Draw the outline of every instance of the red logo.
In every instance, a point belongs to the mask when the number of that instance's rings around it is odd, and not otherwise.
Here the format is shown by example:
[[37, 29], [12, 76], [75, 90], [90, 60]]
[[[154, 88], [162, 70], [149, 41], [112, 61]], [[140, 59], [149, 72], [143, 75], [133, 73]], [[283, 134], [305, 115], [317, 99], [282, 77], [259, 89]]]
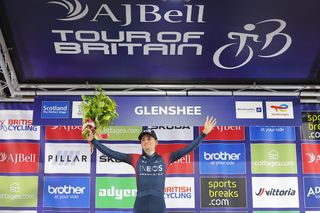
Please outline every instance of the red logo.
[[[241, 141], [245, 140], [244, 126], [218, 126], [216, 127], [213, 128], [213, 129], [205, 138], [206, 141], [211, 140], [233, 141]], [[199, 127], [200, 132], [204, 131], [203, 130], [203, 126]]]
[[0, 146], [0, 172], [13, 173], [24, 173], [22, 172], [29, 173], [38, 173], [38, 167], [40, 147], [40, 144], [32, 143], [24, 143], [19, 142], [15, 143], [1, 143]]
[[[194, 174], [194, 154], [195, 153], [191, 152], [180, 159], [176, 161], [170, 165], [167, 171], [167, 174]], [[157, 147], [157, 152], [161, 153], [165, 153], [172, 152], [176, 151], [182, 148], [187, 146], [187, 144], [159, 144]]]
[[80, 126], [46, 126], [46, 137], [45, 135], [46, 140], [83, 140], [81, 133], [82, 131], [82, 127]]
[[320, 144], [302, 144], [302, 151], [303, 169], [303, 173], [316, 174], [320, 174]]

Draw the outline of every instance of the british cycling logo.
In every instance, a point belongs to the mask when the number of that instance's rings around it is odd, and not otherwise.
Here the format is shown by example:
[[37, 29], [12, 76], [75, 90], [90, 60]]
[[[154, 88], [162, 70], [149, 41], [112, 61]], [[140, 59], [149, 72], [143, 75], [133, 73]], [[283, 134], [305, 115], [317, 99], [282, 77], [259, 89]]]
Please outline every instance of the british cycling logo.
[[58, 18], [58, 20], [65, 21], [74, 21], [82, 18], [87, 15], [87, 14], [89, 10], [87, 3], [84, 8], [82, 7], [81, 3], [77, 0], [73, 0], [74, 2], [75, 3], [71, 3], [71, 1], [63, 0], [58, 0], [56, 1], [50, 1], [46, 3], [50, 4], [54, 4], [59, 5], [67, 9], [67, 13], [65, 18]]
[[[253, 41], [257, 43], [262, 42], [259, 38], [259, 34], [236, 32], [228, 32], [228, 38], [232, 40], [239, 40], [236, 42], [230, 43], [225, 45], [221, 47], [214, 53], [213, 58], [213, 63], [220, 68], [225, 69], [234, 69], [239, 68], [247, 64], [253, 58], [254, 52], [252, 48], [247, 44], [246, 44], [249, 38], [252, 38]], [[256, 25], [259, 25], [267, 23], [276, 23], [280, 26], [275, 30], [265, 35], [265, 41], [261, 51], [267, 48], [272, 42], [275, 37], [281, 36], [285, 38], [285, 42], [282, 48], [276, 52], [272, 54], [268, 55], [264, 55], [258, 54], [259, 57], [266, 58], [270, 58], [278, 56], [284, 53], [291, 45], [292, 41], [291, 37], [287, 34], [282, 32], [286, 26], [286, 22], [280, 19], [270, 19], [264, 20], [259, 22], [255, 24], [244, 24], [244, 30], [248, 32], [256, 29]], [[221, 63], [220, 59], [222, 54], [228, 49], [232, 48], [234, 46], [238, 46], [237, 53], [236, 51], [235, 58], [246, 48], [248, 50], [248, 54], [243, 62], [238, 65], [233, 66], [229, 66]]]

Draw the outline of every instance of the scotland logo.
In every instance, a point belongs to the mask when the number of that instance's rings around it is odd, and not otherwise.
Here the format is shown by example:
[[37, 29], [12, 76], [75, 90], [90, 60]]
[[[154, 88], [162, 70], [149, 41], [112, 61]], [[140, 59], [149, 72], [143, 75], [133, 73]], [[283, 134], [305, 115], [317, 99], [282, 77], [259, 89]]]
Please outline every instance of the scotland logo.
[[56, 4], [62, 6], [68, 10], [67, 15], [65, 18], [60, 18], [57, 20], [68, 21], [72, 21], [80, 19], [84, 17], [88, 13], [89, 9], [88, 10], [88, 5], [86, 4], [84, 9], [78, 0], [74, 0], [74, 4], [66, 0], [58, 0], [56, 1], [49, 1], [48, 4]]

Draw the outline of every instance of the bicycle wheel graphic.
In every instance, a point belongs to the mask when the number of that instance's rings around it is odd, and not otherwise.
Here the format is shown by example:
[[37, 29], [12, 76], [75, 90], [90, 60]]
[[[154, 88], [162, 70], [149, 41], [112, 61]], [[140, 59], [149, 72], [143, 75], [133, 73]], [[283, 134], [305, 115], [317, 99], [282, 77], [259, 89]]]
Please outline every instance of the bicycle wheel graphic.
[[214, 53], [213, 58], [213, 63], [217, 66], [223, 69], [235, 69], [243, 66], [249, 62], [253, 56], [253, 51], [251, 47], [247, 45], [246, 46], [249, 50], [249, 54], [245, 61], [239, 65], [230, 67], [228, 66], [222, 65], [220, 61], [220, 56], [224, 50], [225, 50], [229, 47], [233, 45], [239, 45], [236, 43], [231, 43], [226, 45], [225, 45], [221, 47]]

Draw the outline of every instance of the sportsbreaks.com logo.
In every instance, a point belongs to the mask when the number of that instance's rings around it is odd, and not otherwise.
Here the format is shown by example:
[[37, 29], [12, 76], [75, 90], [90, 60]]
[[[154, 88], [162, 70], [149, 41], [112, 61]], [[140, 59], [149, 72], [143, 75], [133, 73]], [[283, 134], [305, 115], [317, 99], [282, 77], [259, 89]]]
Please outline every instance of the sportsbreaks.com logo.
[[247, 207], [246, 196], [246, 178], [216, 178], [201, 178], [201, 207], [206, 208], [211, 208], [232, 207]]

